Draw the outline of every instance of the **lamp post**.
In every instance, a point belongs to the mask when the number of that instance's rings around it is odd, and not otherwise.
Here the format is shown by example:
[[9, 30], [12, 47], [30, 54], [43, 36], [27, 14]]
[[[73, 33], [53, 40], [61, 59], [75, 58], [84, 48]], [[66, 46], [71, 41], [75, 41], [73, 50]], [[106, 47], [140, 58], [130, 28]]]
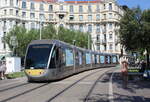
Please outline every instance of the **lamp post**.
[[42, 30], [41, 32], [42, 26], [42, 21], [40, 19], [40, 41], [42, 38], [42, 34], [41, 36]]
[[15, 56], [15, 49], [18, 45], [17, 37], [13, 35], [13, 36], [10, 37], [10, 44], [12, 45], [13, 49], [13, 56]]

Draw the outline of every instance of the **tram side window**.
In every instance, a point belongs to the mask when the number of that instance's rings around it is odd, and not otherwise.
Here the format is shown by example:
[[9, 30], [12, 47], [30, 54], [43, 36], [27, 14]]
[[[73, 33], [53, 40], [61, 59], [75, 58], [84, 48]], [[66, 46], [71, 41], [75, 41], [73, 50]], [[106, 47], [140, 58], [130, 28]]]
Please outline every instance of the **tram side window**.
[[95, 54], [94, 56], [95, 60], [95, 64], [97, 64], [97, 58]]
[[56, 68], [59, 64], [59, 49], [55, 47], [52, 53], [51, 57], [50, 64], [49, 68]]
[[96, 55], [92, 54], [92, 63], [95, 64], [95, 56]]
[[79, 53], [79, 65], [82, 65], [82, 58], [83, 54], [81, 52], [77, 52]]
[[90, 53], [86, 53], [86, 64], [91, 64], [91, 54]]
[[107, 56], [107, 63], [110, 64], [111, 62], [111, 56]]
[[98, 65], [99, 61], [99, 55], [96, 55], [97, 62], [96, 62]]
[[115, 56], [112, 57], [112, 62], [115, 63], [117, 63], [117, 57]]
[[105, 63], [105, 56], [100, 55], [100, 63], [103, 64]]
[[61, 65], [61, 66], [65, 66], [66, 64], [66, 56], [65, 49], [62, 48], [61, 51], [62, 49], [62, 56], [61, 60], [62, 58]]
[[67, 49], [65, 50], [66, 56], [66, 66], [73, 66], [74, 64], [73, 51], [71, 49]]
[[75, 62], [78, 67], [79, 64], [79, 54], [78, 50], [75, 54]]

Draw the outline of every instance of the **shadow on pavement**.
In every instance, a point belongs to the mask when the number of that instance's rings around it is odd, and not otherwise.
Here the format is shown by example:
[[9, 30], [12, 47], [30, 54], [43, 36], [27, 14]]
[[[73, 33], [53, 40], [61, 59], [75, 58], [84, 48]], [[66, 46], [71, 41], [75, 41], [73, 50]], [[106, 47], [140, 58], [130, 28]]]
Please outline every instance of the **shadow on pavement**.
[[[122, 80], [121, 73], [117, 72], [116, 72], [113, 77], [113, 90], [114, 102], [150, 102], [150, 81], [142, 79], [136, 79], [128, 80], [128, 86], [125, 90], [122, 86], [123, 86], [122, 84]], [[91, 98], [90, 96], [87, 102], [109, 102], [108, 98], [109, 96], [109, 94], [102, 94], [102, 92], [100, 92], [95, 94], [92, 94]], [[104, 76], [102, 80], [99, 80], [99, 82], [105, 83], [109, 83], [111, 75], [113, 74], [111, 73], [106, 73], [108, 74]]]

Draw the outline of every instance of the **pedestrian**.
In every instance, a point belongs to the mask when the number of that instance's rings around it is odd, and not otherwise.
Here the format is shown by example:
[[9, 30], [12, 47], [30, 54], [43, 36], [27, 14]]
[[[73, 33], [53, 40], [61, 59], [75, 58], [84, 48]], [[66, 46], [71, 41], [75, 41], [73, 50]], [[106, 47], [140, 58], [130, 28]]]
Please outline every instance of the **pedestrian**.
[[123, 59], [121, 62], [121, 70], [123, 82], [123, 87], [126, 88], [127, 88], [128, 78], [128, 63], [126, 59]]
[[6, 70], [6, 62], [4, 61], [2, 61], [2, 63], [0, 67], [0, 76], [1, 80], [6, 78], [5, 74]]
[[144, 73], [146, 66], [146, 64], [144, 60], [142, 60], [141, 65], [141, 67], [139, 71], [140, 72]]

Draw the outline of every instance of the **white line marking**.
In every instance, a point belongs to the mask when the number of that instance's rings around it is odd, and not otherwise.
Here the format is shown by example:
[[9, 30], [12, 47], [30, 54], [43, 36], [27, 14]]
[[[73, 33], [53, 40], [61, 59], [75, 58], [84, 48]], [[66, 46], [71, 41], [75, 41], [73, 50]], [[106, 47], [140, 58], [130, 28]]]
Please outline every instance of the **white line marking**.
[[109, 98], [108, 96], [109, 102], [114, 102], [114, 101], [113, 98], [114, 100], [113, 93], [113, 86], [112, 81], [114, 73], [115, 72], [113, 72], [110, 79], [109, 84]]

